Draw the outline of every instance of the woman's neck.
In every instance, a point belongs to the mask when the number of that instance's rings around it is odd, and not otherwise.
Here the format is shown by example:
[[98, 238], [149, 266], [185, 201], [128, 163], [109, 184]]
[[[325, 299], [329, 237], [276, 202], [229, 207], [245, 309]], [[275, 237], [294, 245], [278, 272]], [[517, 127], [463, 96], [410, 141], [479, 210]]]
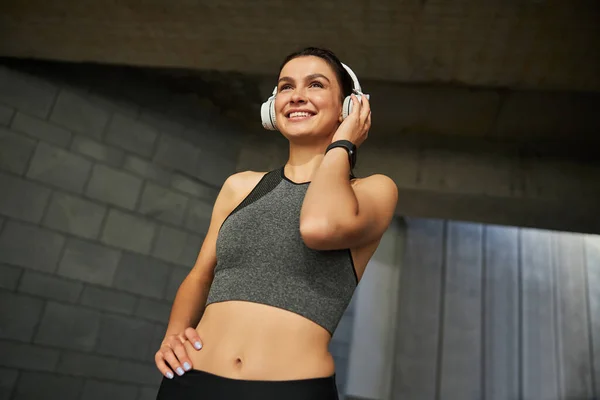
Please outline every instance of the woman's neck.
[[306, 182], [311, 181], [313, 174], [322, 162], [328, 143], [323, 142], [309, 145], [301, 145], [290, 143], [289, 150], [289, 157], [285, 167], [285, 176], [296, 182]]

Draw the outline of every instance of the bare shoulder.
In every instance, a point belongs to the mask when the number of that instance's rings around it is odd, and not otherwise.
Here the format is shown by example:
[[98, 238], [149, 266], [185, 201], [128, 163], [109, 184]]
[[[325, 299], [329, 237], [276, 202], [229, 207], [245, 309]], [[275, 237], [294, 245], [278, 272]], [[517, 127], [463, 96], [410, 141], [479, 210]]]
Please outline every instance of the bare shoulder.
[[260, 181], [267, 172], [243, 171], [234, 174], [228, 177], [221, 188], [221, 194], [218, 196], [223, 198], [223, 202], [226, 203], [225, 208], [232, 209], [244, 199]]
[[367, 177], [355, 180], [352, 186], [355, 194], [359, 202], [359, 208], [366, 208], [370, 209], [375, 213], [371, 215], [377, 219], [381, 219], [382, 223], [388, 223], [396, 209], [398, 198], [398, 188], [394, 181], [388, 176], [381, 174], [375, 174]]
[[358, 178], [353, 181], [352, 186], [355, 190], [365, 191], [370, 192], [374, 192], [379, 194], [396, 196], [397, 198], [398, 190], [397, 186], [391, 178], [386, 175], [380, 174], [374, 174], [367, 177], [362, 178]]
[[242, 171], [234, 174], [228, 177], [223, 186], [223, 190], [229, 191], [231, 195], [240, 194], [248, 194], [258, 183], [267, 172], [246, 171]]

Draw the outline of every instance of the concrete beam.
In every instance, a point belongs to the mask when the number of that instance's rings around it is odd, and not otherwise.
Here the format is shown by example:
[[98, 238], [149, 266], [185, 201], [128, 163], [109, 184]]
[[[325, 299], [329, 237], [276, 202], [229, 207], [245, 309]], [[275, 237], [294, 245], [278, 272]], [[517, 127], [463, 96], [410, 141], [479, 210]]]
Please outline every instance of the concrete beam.
[[285, 55], [308, 44], [331, 47], [364, 78], [404, 82], [464, 84], [468, 85], [571, 90], [600, 90], [600, 58], [596, 39], [600, 33], [598, 1], [592, 0], [561, 2], [486, 2], [467, 0], [460, 3], [436, 1], [340, 1], [291, 3], [286, 2], [230, 0], [218, 3], [191, 1], [180, 2], [132, 0], [125, 2], [83, 2], [76, 0], [26, 0], [0, 2], [0, 55], [16, 57], [214, 70], [224, 70], [255, 74], [268, 74], [276, 70]]

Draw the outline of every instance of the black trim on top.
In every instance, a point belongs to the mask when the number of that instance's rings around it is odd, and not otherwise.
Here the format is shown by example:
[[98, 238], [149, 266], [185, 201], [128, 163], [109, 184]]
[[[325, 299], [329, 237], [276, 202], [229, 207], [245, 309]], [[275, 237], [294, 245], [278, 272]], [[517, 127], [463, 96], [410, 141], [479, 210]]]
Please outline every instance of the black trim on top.
[[267, 194], [276, 187], [281, 180], [275, 172], [278, 170], [272, 170], [261, 177], [259, 181], [249, 193], [231, 212], [224, 220], [220, 227], [218, 232], [220, 232], [222, 227], [229, 218], [232, 215], [248, 205], [258, 200], [262, 197]]
[[[298, 183], [291, 180], [286, 176], [285, 175], [284, 168], [285, 170], [285, 165], [281, 167], [281, 177], [285, 180], [295, 185], [306, 185], [311, 183], [311, 181], [304, 182]], [[352, 180], [357, 179], [357, 178], [351, 170], [351, 172], [349, 176], [349, 180]]]
[[285, 165], [281, 167], [281, 177], [285, 180], [295, 185], [306, 185], [311, 183], [311, 181], [297, 183], [291, 180], [287, 177], [285, 175], [284, 168], [285, 170]]
[[347, 249], [348, 255], [350, 260], [353, 273], [354, 277], [355, 277], [356, 285], [358, 285], [359, 281], [356, 270], [353, 258], [352, 253], [350, 248]]

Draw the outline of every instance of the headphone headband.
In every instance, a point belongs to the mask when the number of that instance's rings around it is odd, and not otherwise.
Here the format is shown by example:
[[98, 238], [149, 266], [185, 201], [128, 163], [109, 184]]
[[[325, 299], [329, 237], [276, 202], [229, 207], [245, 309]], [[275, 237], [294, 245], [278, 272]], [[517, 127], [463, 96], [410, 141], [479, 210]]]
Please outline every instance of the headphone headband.
[[353, 82], [353, 87], [354, 91], [360, 94], [362, 94], [362, 90], [359, 82], [357, 77], [353, 71], [345, 64], [341, 63], [350, 76]]

